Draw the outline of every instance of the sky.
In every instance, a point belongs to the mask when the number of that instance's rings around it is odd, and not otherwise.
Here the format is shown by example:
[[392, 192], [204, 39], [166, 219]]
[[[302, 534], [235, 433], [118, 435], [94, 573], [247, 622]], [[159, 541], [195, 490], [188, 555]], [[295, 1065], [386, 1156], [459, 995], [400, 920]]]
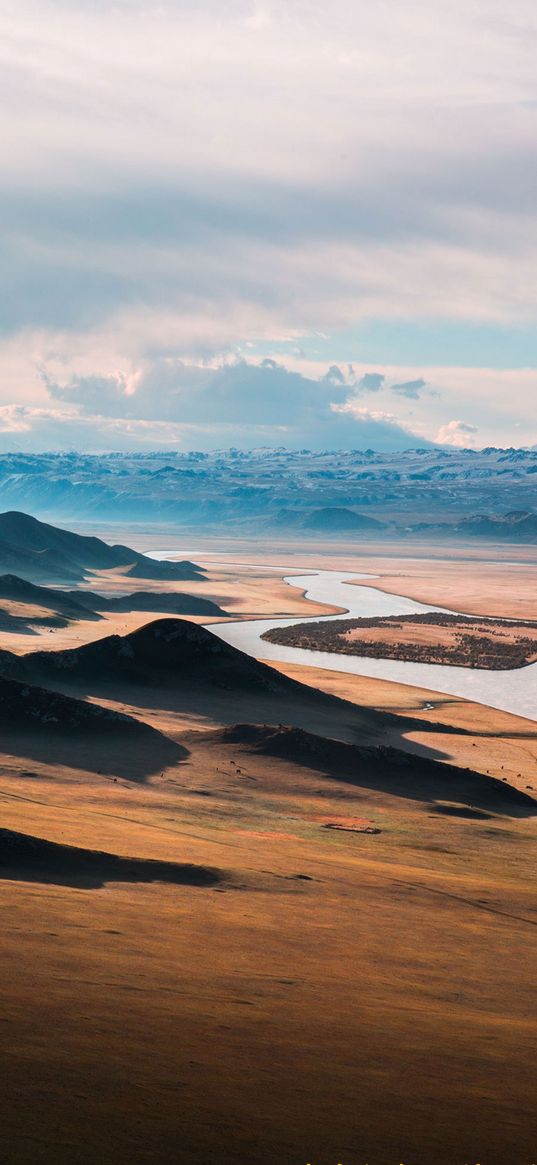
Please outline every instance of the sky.
[[0, 450], [74, 448], [91, 450], [286, 445], [292, 448], [404, 448], [433, 443], [471, 447], [537, 444], [537, 8], [531, 0], [331, 0], [169, 0], [162, 3], [136, 0], [4, 0], [0, 13], [0, 130], [3, 146], [0, 179]]

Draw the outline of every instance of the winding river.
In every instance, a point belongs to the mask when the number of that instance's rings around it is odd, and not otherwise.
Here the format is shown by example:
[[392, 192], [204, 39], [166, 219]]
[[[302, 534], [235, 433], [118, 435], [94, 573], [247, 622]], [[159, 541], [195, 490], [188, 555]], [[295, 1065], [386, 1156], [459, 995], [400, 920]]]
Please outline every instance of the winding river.
[[[262, 640], [261, 636], [268, 629], [301, 623], [340, 619], [342, 614], [321, 616], [256, 619], [243, 621], [211, 624], [210, 630], [228, 643], [255, 657], [270, 661], [295, 663], [385, 680], [423, 688], [435, 693], [456, 696], [537, 721], [537, 663], [516, 670], [492, 671], [444, 665], [371, 658], [308, 650], [279, 645]], [[285, 576], [284, 582], [305, 591], [306, 599], [342, 608], [352, 617], [363, 617], [416, 614], [433, 611], [446, 612], [445, 608], [429, 606], [404, 597], [385, 593], [371, 585], [350, 586], [349, 581], [359, 579], [375, 579], [375, 575], [327, 570]], [[154, 558], [178, 557], [176, 552], [154, 552]]]

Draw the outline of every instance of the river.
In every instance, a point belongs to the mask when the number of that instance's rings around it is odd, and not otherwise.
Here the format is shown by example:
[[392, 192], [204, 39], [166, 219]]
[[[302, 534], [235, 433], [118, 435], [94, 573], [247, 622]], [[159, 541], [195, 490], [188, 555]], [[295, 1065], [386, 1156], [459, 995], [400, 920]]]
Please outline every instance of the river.
[[[279, 645], [262, 640], [261, 636], [268, 629], [302, 623], [343, 618], [341, 614], [323, 616], [257, 619], [210, 624], [210, 630], [228, 643], [254, 657], [269, 661], [294, 663], [396, 682], [426, 689], [434, 693], [456, 696], [537, 721], [537, 663], [515, 670], [492, 671], [444, 665], [371, 658], [308, 650]], [[447, 609], [425, 605], [405, 597], [385, 593], [371, 585], [351, 586], [349, 582], [356, 579], [376, 579], [374, 575], [321, 569], [300, 575], [294, 574], [283, 578], [287, 584], [305, 591], [307, 599], [344, 609], [350, 617], [367, 617], [416, 614]], [[156, 558], [177, 557], [177, 551], [160, 552], [150, 555]]]

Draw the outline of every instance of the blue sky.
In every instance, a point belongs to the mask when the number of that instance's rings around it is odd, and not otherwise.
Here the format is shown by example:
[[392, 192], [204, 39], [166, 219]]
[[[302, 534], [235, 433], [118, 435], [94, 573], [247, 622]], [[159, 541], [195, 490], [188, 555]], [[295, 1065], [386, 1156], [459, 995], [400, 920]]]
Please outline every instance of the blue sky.
[[[463, 365], [468, 368], [482, 368], [485, 356], [487, 368], [499, 370], [516, 370], [537, 368], [537, 329], [535, 325], [513, 326], [496, 324], [480, 325], [462, 322], [442, 321], [426, 322], [416, 321], [393, 321], [388, 319], [361, 323], [351, 330], [325, 336], [317, 334], [303, 337], [299, 345], [305, 353], [330, 363], [339, 361], [367, 363], [375, 366], [383, 364], [420, 367], [426, 365], [440, 364], [446, 367]], [[256, 355], [263, 357], [278, 353], [283, 359], [298, 346], [293, 340], [255, 345]]]
[[0, 448], [106, 448], [197, 447], [266, 443], [341, 447], [414, 445], [428, 441], [478, 445], [537, 443], [537, 198], [537, 11], [532, 0], [380, 0], [375, 6], [362, 0], [197, 0], [165, 0], [157, 5], [137, 0], [7, 0], [0, 14], [0, 128], [3, 144], [0, 202], [2, 309], [0, 316]]

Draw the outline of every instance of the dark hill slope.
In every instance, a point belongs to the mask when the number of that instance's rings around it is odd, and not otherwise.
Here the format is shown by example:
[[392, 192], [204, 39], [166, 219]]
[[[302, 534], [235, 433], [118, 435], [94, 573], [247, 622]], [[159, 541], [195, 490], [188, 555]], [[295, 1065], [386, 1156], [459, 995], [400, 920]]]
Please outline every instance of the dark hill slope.
[[138, 780], [184, 759], [186, 751], [156, 730], [132, 717], [92, 703], [2, 675], [0, 679], [0, 732], [3, 750], [8, 753], [34, 759], [47, 764], [57, 764], [127, 777]]
[[222, 879], [219, 872], [208, 867], [148, 859], [133, 858], [56, 843], [45, 839], [6, 829], [0, 829], [0, 878], [24, 881], [48, 883], [92, 889], [100, 888], [108, 882], [127, 882], [138, 883], [165, 882], [180, 885], [208, 887], [218, 884]]
[[35, 552], [7, 542], [0, 534], [0, 568], [1, 572], [22, 573], [27, 578], [39, 582], [56, 581], [75, 582], [83, 577], [82, 573], [73, 567], [66, 558], [52, 551]]
[[70, 593], [34, 584], [14, 574], [0, 575], [0, 602], [4, 600], [39, 607], [72, 620], [83, 619], [99, 619], [98, 609], [78, 601], [75, 592]]
[[156, 620], [125, 636], [113, 635], [70, 650], [28, 653], [22, 657], [0, 651], [0, 670], [4, 674], [58, 690], [110, 699], [132, 706], [192, 714], [201, 717], [206, 723], [233, 724], [239, 720], [291, 724], [347, 741], [375, 742], [390, 729], [402, 734], [411, 725], [403, 718], [362, 708], [293, 680], [227, 644], [207, 628], [179, 619]]
[[144, 726], [128, 717], [96, 704], [73, 698], [4, 676], [0, 676], [0, 727], [3, 733], [19, 727], [30, 730], [43, 728], [47, 731], [78, 732], [98, 728], [99, 732], [132, 730], [145, 730]]
[[40, 581], [72, 581], [82, 579], [88, 572], [120, 568], [126, 573], [138, 578], [176, 580], [199, 579], [204, 573], [192, 562], [157, 562], [128, 547], [117, 545], [111, 546], [97, 538], [84, 536], [49, 525], [21, 512], [10, 511], [0, 514], [0, 570], [15, 573]]
[[178, 686], [198, 681], [210, 685], [255, 687], [264, 690], [302, 688], [264, 665], [225, 643], [205, 628], [180, 619], [169, 618], [156, 620], [124, 636], [112, 635], [73, 649], [49, 652], [33, 652], [19, 658], [25, 675], [51, 681], [64, 679], [70, 682], [93, 680], [110, 684], [116, 683]]
[[295, 727], [238, 724], [220, 733], [222, 741], [244, 746], [249, 750], [280, 758], [325, 774], [329, 778], [366, 789], [372, 789], [423, 802], [444, 801], [449, 804], [434, 806], [439, 813], [472, 817], [476, 810], [505, 814], [511, 816], [537, 816], [537, 801], [523, 792], [495, 778], [388, 747], [362, 747], [332, 739], [327, 739]]
[[198, 615], [210, 617], [225, 617], [226, 613], [218, 604], [206, 598], [184, 593], [140, 591], [113, 597], [82, 589], [65, 591], [32, 583], [14, 574], [0, 575], [0, 603], [5, 600], [42, 608], [70, 620], [85, 619], [100, 620], [102, 612], [126, 613], [139, 611], [160, 612], [172, 615]]
[[27, 668], [24, 661], [24, 657], [16, 654], [5, 649], [0, 649], [0, 675], [6, 678], [24, 680], [26, 676]]
[[66, 592], [76, 603], [93, 612], [114, 612], [123, 613], [141, 611], [174, 615], [198, 615], [210, 617], [216, 616], [225, 617], [226, 612], [214, 602], [205, 598], [183, 593], [141, 591], [117, 597], [105, 596], [81, 590]]

